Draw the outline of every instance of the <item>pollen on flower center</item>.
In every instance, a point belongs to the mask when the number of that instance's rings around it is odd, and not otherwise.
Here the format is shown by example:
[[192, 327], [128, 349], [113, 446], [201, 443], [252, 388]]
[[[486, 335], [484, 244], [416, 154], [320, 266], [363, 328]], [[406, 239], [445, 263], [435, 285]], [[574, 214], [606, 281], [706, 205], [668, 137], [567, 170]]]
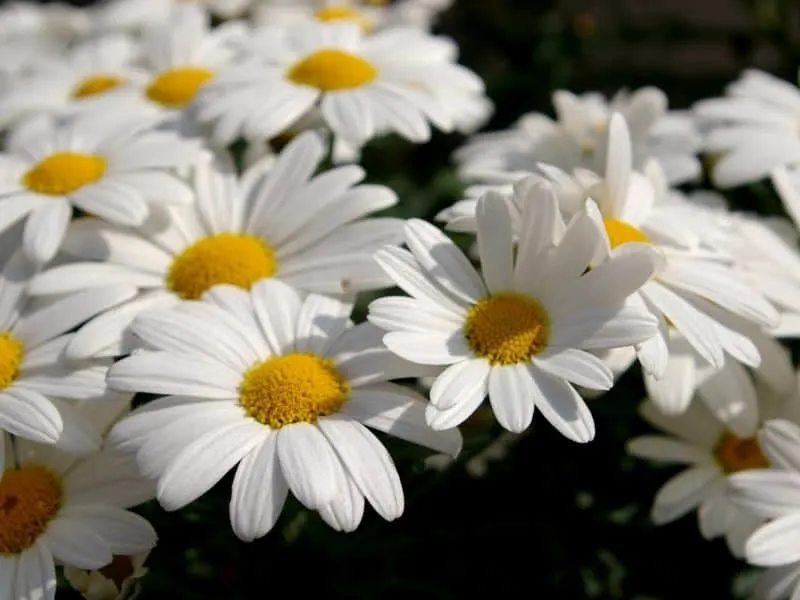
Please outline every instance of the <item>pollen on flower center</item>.
[[763, 454], [756, 437], [740, 438], [726, 431], [721, 437], [714, 449], [714, 454], [717, 461], [724, 473], [729, 474], [745, 470], [765, 468], [769, 467], [769, 462]]
[[492, 365], [509, 365], [527, 361], [546, 347], [549, 339], [549, 318], [543, 306], [533, 298], [517, 292], [500, 292], [480, 301], [469, 310], [464, 329], [464, 333], [470, 347], [477, 356], [487, 358]]
[[166, 277], [166, 286], [181, 297], [192, 300], [199, 299], [206, 290], [217, 284], [230, 284], [249, 290], [253, 283], [263, 278], [271, 276], [277, 271], [278, 265], [274, 252], [265, 241], [250, 235], [233, 233], [221, 233], [201, 239], [187, 248], [173, 259]]
[[21, 182], [27, 189], [44, 195], [64, 195], [75, 191], [84, 186], [100, 179], [106, 171], [106, 161], [102, 156], [72, 152], [57, 152], [44, 158], [23, 174]]
[[0, 479], [0, 556], [18, 554], [33, 545], [59, 511], [62, 498], [62, 486], [58, 477], [45, 467], [30, 465], [15, 469], [6, 470]]
[[23, 344], [9, 332], [2, 332], [0, 335], [0, 390], [4, 389], [11, 385], [18, 375], [23, 356]]
[[320, 8], [313, 14], [317, 20], [325, 22], [340, 21], [351, 21], [357, 23], [363, 30], [368, 31], [371, 27], [371, 23], [366, 17], [356, 10], [349, 6], [345, 5], [331, 5]]
[[647, 235], [637, 228], [624, 221], [610, 218], [602, 220], [612, 249], [629, 242], [636, 242], [649, 243], [650, 239]]
[[75, 99], [80, 99], [101, 94], [111, 90], [127, 82], [126, 78], [111, 74], [98, 74], [83, 79], [73, 90], [71, 96]]
[[360, 87], [369, 83], [375, 79], [378, 73], [378, 69], [364, 59], [354, 54], [337, 49], [321, 49], [303, 58], [290, 67], [286, 74], [287, 79], [298, 84], [311, 86], [324, 91], [336, 91]]
[[153, 101], [169, 108], [183, 108], [193, 100], [198, 90], [214, 76], [214, 72], [208, 68], [200, 67], [184, 67], [166, 70], [155, 76], [147, 87], [146, 96]]
[[240, 402], [250, 417], [274, 429], [290, 424], [301, 422], [314, 422], [319, 417], [336, 413], [347, 399], [350, 389], [348, 381], [334, 366], [331, 360], [322, 358], [310, 353], [292, 353], [280, 356], [274, 356], [252, 366], [245, 374], [239, 389]]

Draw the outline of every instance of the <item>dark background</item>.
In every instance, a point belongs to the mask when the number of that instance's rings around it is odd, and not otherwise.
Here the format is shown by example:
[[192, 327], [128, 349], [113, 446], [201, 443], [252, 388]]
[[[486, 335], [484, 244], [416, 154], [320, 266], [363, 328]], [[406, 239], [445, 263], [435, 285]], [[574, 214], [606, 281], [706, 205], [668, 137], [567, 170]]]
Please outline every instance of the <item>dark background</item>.
[[[676, 470], [656, 467], [625, 456], [624, 441], [647, 430], [635, 413], [644, 391], [636, 368], [606, 396], [591, 402], [598, 430], [596, 441], [583, 447], [561, 438], [541, 417], [504, 460], [492, 463], [485, 477], [474, 480], [459, 464], [442, 474], [421, 469], [424, 454], [406, 445], [390, 444], [403, 477], [407, 498], [406, 514], [395, 523], [385, 523], [368, 510], [357, 533], [335, 534], [314, 517], [289, 506], [274, 532], [258, 542], [243, 545], [231, 534], [227, 511], [231, 478], [183, 512], [166, 514], [153, 504], [142, 509], [158, 530], [162, 539], [150, 559], [140, 598], [246, 598], [318, 593], [329, 599], [451, 599], [473, 597], [561, 599], [604, 598], [643, 600], [742, 598], [751, 587], [755, 571], [730, 558], [723, 542], [701, 540], [694, 515], [660, 529], [648, 524], [649, 505], [657, 488]], [[438, 30], [459, 41], [463, 62], [481, 74], [497, 109], [489, 128], [506, 127], [525, 111], [550, 112], [550, 95], [555, 88], [612, 93], [621, 87], [655, 85], [665, 90], [674, 108], [685, 108], [698, 99], [716, 95], [745, 67], [756, 66], [795, 81], [800, 35], [800, 2], [724, 0], [562, 0], [455, 0], [455, 6], [442, 17]], [[448, 157], [463, 139], [439, 134], [427, 146], [415, 147], [394, 140], [374, 142], [363, 159], [371, 178], [391, 185], [404, 201], [394, 214], [429, 217], [458, 198], [461, 188]], [[770, 193], [759, 187], [731, 192], [737, 206], [769, 211], [777, 205]], [[477, 419], [465, 431], [468, 457], [499, 432], [491, 422]]]

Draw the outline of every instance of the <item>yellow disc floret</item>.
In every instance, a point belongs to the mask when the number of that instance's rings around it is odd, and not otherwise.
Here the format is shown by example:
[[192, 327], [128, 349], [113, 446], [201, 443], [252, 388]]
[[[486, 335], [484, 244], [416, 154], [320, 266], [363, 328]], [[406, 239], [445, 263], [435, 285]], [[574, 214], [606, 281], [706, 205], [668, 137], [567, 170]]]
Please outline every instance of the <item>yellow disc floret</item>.
[[200, 239], [174, 258], [166, 277], [167, 286], [180, 297], [193, 300], [199, 299], [206, 290], [217, 284], [231, 284], [248, 290], [257, 280], [271, 276], [277, 271], [278, 265], [274, 252], [263, 240], [251, 235], [232, 233], [222, 233]]
[[214, 76], [214, 72], [208, 68], [198, 67], [183, 67], [166, 70], [154, 77], [148, 85], [145, 93], [148, 98], [168, 108], [183, 108], [193, 100], [198, 90]]
[[0, 556], [17, 554], [32, 546], [44, 531], [51, 520], [57, 515], [62, 499], [62, 486], [58, 477], [47, 468], [35, 465], [27, 465], [22, 467], [5, 470], [0, 481]]
[[83, 79], [73, 90], [71, 96], [75, 99], [79, 99], [98, 95], [109, 91], [118, 87], [128, 81], [124, 78], [116, 75], [108, 74], [98, 74]]
[[612, 249], [629, 242], [634, 242], [649, 243], [650, 241], [647, 235], [637, 228], [624, 221], [610, 218], [602, 220]]
[[102, 156], [73, 152], [57, 152], [44, 158], [22, 175], [21, 184], [28, 189], [39, 194], [59, 196], [71, 193], [86, 185], [99, 180], [104, 174], [106, 170], [106, 161]]
[[469, 310], [464, 329], [465, 336], [470, 347], [477, 356], [487, 358], [492, 365], [509, 365], [527, 361], [547, 346], [549, 335], [549, 318], [543, 306], [532, 297], [516, 292], [500, 292], [480, 301]]
[[317, 10], [314, 15], [317, 20], [325, 22], [344, 21], [349, 21], [355, 23], [365, 31], [369, 31], [372, 25], [369, 19], [358, 11], [347, 5], [328, 5]]
[[0, 332], [0, 390], [4, 389], [11, 385], [17, 377], [22, 361], [24, 348], [22, 343], [9, 332]]
[[745, 470], [765, 468], [769, 467], [769, 462], [763, 454], [756, 437], [740, 438], [726, 431], [721, 437], [714, 449], [714, 455], [723, 472], [730, 474]]
[[254, 365], [247, 371], [239, 388], [240, 403], [251, 417], [261, 423], [276, 429], [289, 424], [301, 422], [314, 422], [319, 417], [336, 413], [347, 399], [350, 389], [348, 381], [334, 366], [332, 361], [309, 353], [292, 353], [280, 356], [274, 356]]
[[303, 58], [290, 67], [286, 74], [287, 79], [297, 84], [306, 85], [325, 91], [336, 91], [360, 87], [373, 81], [378, 75], [378, 69], [364, 59], [354, 54], [337, 49], [321, 49]]

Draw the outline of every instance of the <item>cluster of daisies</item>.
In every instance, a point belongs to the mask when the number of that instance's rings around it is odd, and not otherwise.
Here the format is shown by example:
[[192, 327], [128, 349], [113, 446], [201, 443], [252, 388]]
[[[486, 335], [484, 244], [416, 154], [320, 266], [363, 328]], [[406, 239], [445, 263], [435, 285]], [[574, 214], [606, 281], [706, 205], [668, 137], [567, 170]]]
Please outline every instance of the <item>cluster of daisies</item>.
[[[767, 568], [759, 594], [773, 600], [800, 593], [800, 394], [790, 356], [778, 338], [800, 337], [800, 256], [793, 222], [730, 211], [723, 197], [709, 190], [678, 191], [702, 179], [704, 153], [716, 187], [730, 187], [770, 177], [791, 218], [800, 218], [800, 90], [763, 73], [747, 72], [723, 98], [702, 102], [689, 112], [668, 111], [665, 95], [652, 87], [613, 97], [554, 93], [555, 120], [538, 113], [525, 114], [511, 130], [474, 135], [453, 157], [467, 186], [464, 198], [429, 221], [385, 216], [401, 200], [386, 186], [367, 182], [358, 158], [369, 140], [390, 134], [421, 144], [436, 130], [472, 134], [493, 112], [479, 76], [457, 62], [457, 46], [429, 29], [447, 1], [108, 0], [90, 8], [10, 3], [0, 11], [0, 168], [0, 599], [54, 598], [57, 567], [89, 599], [124, 597], [158, 538], [151, 524], [130, 509], [153, 498], [167, 511], [182, 509], [233, 473], [229, 510], [232, 533], [249, 543], [274, 529], [290, 494], [336, 531], [355, 531], [368, 504], [382, 519], [394, 520], [404, 513], [404, 489], [392, 457], [375, 431], [427, 448], [437, 457], [460, 455], [462, 426], [486, 403], [509, 441], [544, 420], [571, 442], [590, 443], [596, 435], [590, 405], [625, 371], [639, 364], [648, 393], [641, 415], [663, 433], [633, 439], [628, 450], [639, 457], [687, 464], [656, 496], [652, 518], [662, 524], [697, 509], [704, 537], [725, 536], [733, 553]], [[357, 323], [351, 314], [363, 291], [371, 294], [365, 321]], [[462, 250], [445, 231], [473, 234], [471, 247]]]

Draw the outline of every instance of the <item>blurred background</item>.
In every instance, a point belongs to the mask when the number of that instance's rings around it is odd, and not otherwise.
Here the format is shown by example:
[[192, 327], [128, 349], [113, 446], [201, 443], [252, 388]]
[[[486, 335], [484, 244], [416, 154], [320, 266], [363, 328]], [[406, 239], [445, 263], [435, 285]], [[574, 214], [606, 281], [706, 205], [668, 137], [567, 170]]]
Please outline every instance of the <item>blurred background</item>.
[[[154, 504], [141, 509], [159, 531], [160, 543], [149, 559], [150, 574], [143, 580], [139, 598], [246, 598], [318, 593], [329, 599], [443, 599], [472, 597], [561, 599], [704, 600], [747, 597], [757, 571], [731, 558], [722, 541], [706, 542], [699, 535], [695, 514], [658, 529], [647, 518], [654, 493], [673, 472], [625, 456], [625, 441], [648, 430], [635, 412], [644, 392], [636, 368], [607, 395], [591, 401], [599, 432], [594, 442], [583, 447], [565, 440], [540, 417], [524, 437], [512, 440], [504, 456], [485, 461], [484, 450], [501, 431], [480, 414], [465, 426], [467, 445], [460, 461], [441, 471], [426, 466], [425, 455], [398, 443], [390, 444], [406, 489], [406, 513], [398, 522], [386, 523], [368, 510], [361, 528], [353, 534], [335, 534], [316, 517], [287, 509], [278, 527], [267, 537], [250, 545], [238, 542], [229, 528], [227, 508], [230, 477], [215, 491], [181, 512], [166, 514]], [[687, 108], [698, 99], [719, 95], [743, 68], [755, 66], [795, 82], [800, 59], [800, 0], [458, 0], [442, 17], [436, 31], [458, 40], [462, 62], [482, 75], [497, 110], [486, 129], [506, 128], [526, 111], [552, 113], [550, 99], [554, 89], [610, 93], [652, 84], [666, 91], [672, 108]], [[464, 138], [440, 135], [421, 148], [395, 140], [380, 140], [369, 147], [363, 159], [371, 179], [391, 185], [404, 199], [394, 215], [430, 217], [459, 198], [462, 188], [449, 158]], [[772, 201], [757, 188], [732, 192], [737, 206], [764, 211]]]

